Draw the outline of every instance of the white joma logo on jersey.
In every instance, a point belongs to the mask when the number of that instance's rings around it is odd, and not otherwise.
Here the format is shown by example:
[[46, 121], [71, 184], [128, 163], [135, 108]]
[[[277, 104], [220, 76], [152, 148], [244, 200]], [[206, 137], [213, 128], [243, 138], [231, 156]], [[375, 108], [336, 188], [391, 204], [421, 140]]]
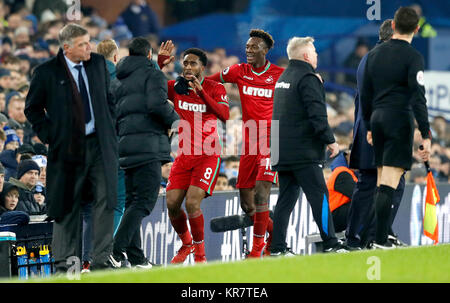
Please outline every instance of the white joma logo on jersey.
[[277, 83], [279, 82], [277, 82], [275, 86], [275, 88], [278, 88], [289, 89], [291, 84], [290, 83], [282, 82]]
[[180, 109], [196, 112], [200, 112], [202, 113], [206, 112], [206, 105], [204, 104], [194, 104], [182, 101], [183, 100], [179, 100], [179, 104], [178, 105]]
[[266, 89], [258, 88], [243, 86], [243, 93], [246, 95], [254, 96], [271, 98], [272, 96], [272, 90], [270, 89]]

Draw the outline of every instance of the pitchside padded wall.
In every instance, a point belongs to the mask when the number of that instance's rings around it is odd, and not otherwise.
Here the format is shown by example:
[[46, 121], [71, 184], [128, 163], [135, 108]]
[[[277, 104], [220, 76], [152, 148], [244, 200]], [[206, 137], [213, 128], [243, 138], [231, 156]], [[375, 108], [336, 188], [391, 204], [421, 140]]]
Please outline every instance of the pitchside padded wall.
[[[209, 261], [233, 261], [242, 259], [242, 237], [240, 229], [223, 233], [213, 233], [210, 228], [210, 222], [212, 218], [238, 214], [242, 214], [239, 202], [239, 195], [237, 191], [216, 193], [202, 202], [202, 209], [205, 219], [205, 244], [206, 256]], [[153, 262], [157, 264], [168, 264], [182, 244], [172, 227], [168, 218], [167, 208], [165, 202], [165, 196], [160, 196], [152, 214], [143, 220], [141, 231], [143, 248], [146, 256]], [[425, 198], [425, 186], [410, 184], [406, 186], [404, 194], [393, 228], [401, 240], [410, 245], [429, 245], [433, 242], [424, 236], [422, 230], [423, 210]], [[319, 231], [313, 220], [311, 210], [302, 192], [300, 198], [290, 218], [286, 242], [298, 254], [303, 254], [305, 250], [305, 236]], [[441, 200], [437, 207], [439, 227], [439, 239], [441, 243], [450, 243], [450, 184], [438, 185]], [[278, 195], [278, 189], [273, 189], [270, 198], [270, 208], [274, 209]], [[247, 229], [248, 244], [251, 248], [252, 227]], [[192, 255], [185, 263], [193, 263]]]

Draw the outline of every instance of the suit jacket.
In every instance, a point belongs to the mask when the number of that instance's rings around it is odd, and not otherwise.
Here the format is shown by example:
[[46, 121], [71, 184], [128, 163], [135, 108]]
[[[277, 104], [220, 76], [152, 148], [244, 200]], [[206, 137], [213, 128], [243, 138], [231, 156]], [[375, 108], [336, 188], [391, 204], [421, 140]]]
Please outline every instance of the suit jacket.
[[355, 115], [353, 133], [353, 143], [350, 156], [350, 160], [349, 167], [355, 169], [376, 169], [374, 162], [374, 153], [373, 148], [367, 141], [367, 129], [364, 123], [362, 113], [360, 94], [362, 87], [364, 71], [367, 59], [367, 53], [361, 60], [358, 67], [357, 72], [357, 86], [358, 92], [355, 98]]
[[[37, 67], [31, 80], [30, 89], [26, 99], [25, 113], [34, 130], [42, 142], [49, 144], [47, 174], [47, 197], [48, 215], [56, 219], [61, 218], [72, 210], [75, 183], [74, 168], [78, 165], [83, 165], [85, 154], [85, 140], [80, 141], [81, 147], [74, 149], [70, 146], [73, 142], [72, 138], [77, 130], [75, 123], [73, 102], [75, 101], [71, 80], [64, 64], [63, 53], [61, 49], [56, 57], [43, 63]], [[103, 56], [92, 53], [90, 60], [84, 62], [89, 85], [89, 92], [91, 99], [95, 121], [96, 134], [98, 138], [103, 160], [105, 178], [107, 186], [107, 195], [108, 207], [113, 208], [117, 200], [117, 139], [115, 131], [114, 97], [110, 92], [110, 79], [105, 60]], [[79, 161], [74, 161], [77, 152], [79, 153]]]

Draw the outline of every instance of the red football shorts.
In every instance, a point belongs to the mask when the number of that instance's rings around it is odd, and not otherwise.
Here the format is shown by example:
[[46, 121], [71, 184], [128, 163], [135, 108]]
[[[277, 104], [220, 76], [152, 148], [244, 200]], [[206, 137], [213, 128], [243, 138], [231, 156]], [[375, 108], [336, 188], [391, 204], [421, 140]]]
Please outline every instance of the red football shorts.
[[221, 161], [220, 157], [216, 155], [179, 155], [175, 160], [171, 169], [166, 190], [179, 189], [188, 190], [189, 186], [193, 185], [202, 189], [206, 192], [208, 196], [212, 195], [219, 173]]
[[272, 171], [270, 161], [270, 155], [263, 156], [261, 155], [241, 155], [240, 159], [239, 170], [236, 187], [239, 188], [253, 188], [257, 181], [267, 181], [276, 184], [278, 179], [278, 175], [276, 171]]

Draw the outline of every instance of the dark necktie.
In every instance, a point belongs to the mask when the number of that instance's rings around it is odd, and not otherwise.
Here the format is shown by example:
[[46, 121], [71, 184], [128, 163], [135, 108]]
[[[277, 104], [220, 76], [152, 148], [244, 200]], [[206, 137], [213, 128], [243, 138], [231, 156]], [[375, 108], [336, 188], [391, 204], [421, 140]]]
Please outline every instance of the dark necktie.
[[89, 103], [89, 97], [88, 93], [82, 73], [82, 65], [76, 65], [75, 67], [78, 71], [78, 77], [79, 91], [81, 96], [83, 100], [84, 109], [85, 117], [85, 123], [88, 123], [91, 119], [91, 115]]

